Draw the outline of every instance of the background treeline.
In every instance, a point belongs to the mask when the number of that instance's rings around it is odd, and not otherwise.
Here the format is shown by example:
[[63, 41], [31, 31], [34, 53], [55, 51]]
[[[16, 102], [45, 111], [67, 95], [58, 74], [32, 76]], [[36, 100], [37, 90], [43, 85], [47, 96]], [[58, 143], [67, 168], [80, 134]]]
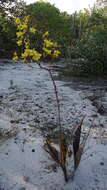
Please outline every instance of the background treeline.
[[24, 1], [10, 0], [0, 0], [0, 58], [12, 58], [14, 51], [17, 50], [16, 35], [16, 27], [14, 23], [15, 17], [23, 17], [29, 14], [31, 19], [31, 24], [40, 31], [39, 33], [36, 33], [36, 35], [31, 36], [32, 42], [32, 48], [40, 49], [41, 45], [41, 37], [40, 32], [48, 31], [49, 31], [50, 37], [53, 41], [58, 42], [60, 51], [61, 51], [60, 59], [64, 58], [63, 59], [74, 72], [80, 70], [84, 73], [101, 74], [107, 74], [107, 0], [97, 0], [93, 8], [85, 9], [82, 11], [76, 12], [71, 15], [65, 12], [60, 12], [60, 10], [53, 5], [47, 2], [41, 0], [33, 4], [27, 5]]

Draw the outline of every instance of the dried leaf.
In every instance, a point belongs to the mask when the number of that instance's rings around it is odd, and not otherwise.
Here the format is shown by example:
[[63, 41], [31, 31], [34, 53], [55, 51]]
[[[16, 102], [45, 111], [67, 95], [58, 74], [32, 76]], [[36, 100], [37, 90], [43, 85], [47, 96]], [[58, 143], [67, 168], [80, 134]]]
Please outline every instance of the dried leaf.
[[75, 170], [76, 170], [80, 162], [81, 158], [80, 143], [81, 131], [81, 129], [83, 122], [84, 117], [81, 122], [76, 128], [76, 129], [73, 140], [73, 145], [74, 159], [74, 166]]
[[61, 134], [61, 138], [60, 151], [61, 151], [60, 154], [61, 152], [60, 164], [62, 168], [64, 175], [66, 183], [68, 180], [66, 168], [66, 160], [68, 149], [67, 143], [66, 142], [66, 138], [64, 132], [62, 132]]

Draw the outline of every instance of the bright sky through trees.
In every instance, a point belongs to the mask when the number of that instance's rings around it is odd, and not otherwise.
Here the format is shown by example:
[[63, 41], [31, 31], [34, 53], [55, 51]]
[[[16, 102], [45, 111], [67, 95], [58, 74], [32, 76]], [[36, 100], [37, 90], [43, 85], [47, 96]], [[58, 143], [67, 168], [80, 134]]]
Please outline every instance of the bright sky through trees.
[[[91, 5], [92, 7], [95, 2], [95, 0], [46, 0], [49, 2], [53, 4], [55, 4], [56, 8], [57, 7], [62, 11], [67, 11], [68, 13], [72, 13], [72, 12], [80, 10], [84, 8], [88, 8], [90, 4], [90, 7]], [[26, 0], [27, 3], [33, 3], [38, 0]]]

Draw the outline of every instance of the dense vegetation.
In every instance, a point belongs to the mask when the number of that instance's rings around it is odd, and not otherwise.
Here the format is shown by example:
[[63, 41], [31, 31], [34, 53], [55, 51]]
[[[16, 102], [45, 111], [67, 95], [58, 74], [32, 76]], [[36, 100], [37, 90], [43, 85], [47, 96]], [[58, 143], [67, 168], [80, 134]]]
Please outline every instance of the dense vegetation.
[[[84, 11], [76, 12], [70, 15], [65, 12], [60, 12], [59, 9], [47, 2], [41, 1], [41, 0], [33, 4], [26, 5], [24, 1], [10, 0], [0, 0], [0, 58], [12, 58], [15, 50], [20, 54], [20, 49], [17, 44], [17, 28], [15, 24], [15, 20], [18, 16], [21, 20], [25, 16], [30, 15], [30, 24], [39, 31], [34, 35], [30, 34], [30, 40], [32, 48], [34, 48], [38, 51], [40, 51], [42, 44], [41, 36], [44, 32], [49, 31], [51, 41], [58, 43], [61, 53], [59, 58], [63, 58], [71, 69], [75, 72], [79, 69], [82, 73], [103, 74], [107, 74], [107, 12], [107, 0], [97, 0], [97, 1], [93, 8], [87, 9], [82, 10]], [[51, 59], [48, 56], [47, 59]]]

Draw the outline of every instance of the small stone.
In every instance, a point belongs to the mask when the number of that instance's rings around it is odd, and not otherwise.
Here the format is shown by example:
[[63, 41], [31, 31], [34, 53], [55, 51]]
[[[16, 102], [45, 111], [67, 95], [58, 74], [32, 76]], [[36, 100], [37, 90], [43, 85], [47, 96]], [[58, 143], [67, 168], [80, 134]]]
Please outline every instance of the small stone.
[[14, 101], [16, 99], [12, 98], [11, 97], [10, 101]]
[[35, 152], [35, 149], [32, 149], [32, 152]]
[[10, 120], [10, 123], [14, 124], [18, 124], [19, 122], [19, 120]]
[[92, 138], [97, 139], [97, 137], [95, 136]]
[[105, 113], [105, 110], [103, 105], [102, 104], [98, 110], [98, 113], [102, 114], [101, 115]]
[[93, 179], [96, 181], [94, 182], [99, 182], [99, 180], [97, 179]]
[[57, 172], [57, 167], [58, 166], [54, 165], [53, 164], [52, 169], [54, 172]]
[[3, 98], [3, 95], [0, 95], [0, 98]]
[[23, 180], [26, 182], [30, 181], [29, 180], [29, 176], [23, 176]]
[[103, 167], [104, 163], [105, 162], [100, 162], [100, 166], [101, 164]]
[[100, 127], [104, 128], [104, 125], [102, 124], [100, 124]]
[[26, 131], [26, 128], [23, 128], [23, 131]]
[[92, 117], [98, 117], [98, 115], [97, 114], [93, 114]]
[[36, 104], [34, 105], [38, 107], [39, 105], [40, 104]]
[[38, 107], [41, 109], [43, 109], [43, 107], [41, 106]]
[[23, 187], [18, 190], [27, 190], [25, 189], [27, 188]]

